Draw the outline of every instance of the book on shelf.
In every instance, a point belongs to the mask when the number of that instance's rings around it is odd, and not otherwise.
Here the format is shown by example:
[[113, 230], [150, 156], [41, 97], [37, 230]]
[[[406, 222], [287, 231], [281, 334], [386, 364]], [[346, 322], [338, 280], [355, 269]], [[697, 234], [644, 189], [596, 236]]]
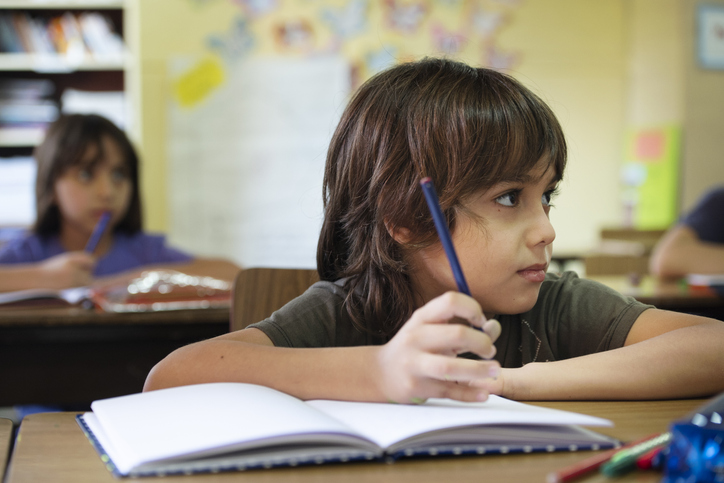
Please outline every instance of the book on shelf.
[[117, 476], [135, 476], [256, 469], [350, 461], [393, 461], [399, 458], [544, 451], [569, 451], [616, 447], [619, 442], [581, 426], [611, 426], [611, 421], [595, 417], [525, 404], [492, 395], [486, 402], [465, 403], [441, 399], [431, 399], [419, 405], [318, 400], [304, 401], [267, 387], [241, 383], [211, 383], [165, 389], [96, 401], [91, 404], [91, 411], [77, 417], [77, 421], [109, 470]]
[[11, 53], [59, 54], [73, 57], [87, 53], [98, 56], [117, 56], [123, 53], [124, 47], [123, 41], [109, 17], [99, 12], [84, 12], [78, 13], [66, 12], [61, 15], [52, 16], [33, 14], [18, 11], [10, 13], [0, 13], [0, 52]]

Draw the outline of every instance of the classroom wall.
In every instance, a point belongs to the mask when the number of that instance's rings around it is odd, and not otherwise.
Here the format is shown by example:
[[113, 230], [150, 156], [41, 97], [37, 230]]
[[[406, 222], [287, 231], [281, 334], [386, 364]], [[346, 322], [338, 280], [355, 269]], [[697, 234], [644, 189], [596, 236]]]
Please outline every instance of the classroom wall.
[[[507, 2], [479, 0], [475, 2], [443, 2], [448, 6], [477, 4], [489, 9], [506, 5], [506, 22], [496, 33], [498, 54], [510, 61], [509, 71], [550, 103], [564, 127], [569, 144], [569, 164], [562, 190], [551, 216], [558, 234], [553, 250], [559, 253], [580, 253], [595, 246], [600, 228], [622, 224], [620, 169], [625, 131], [630, 124], [683, 118], [683, 105], [689, 102], [707, 105], [707, 99], [687, 87], [682, 95], [682, 82], [717, 92], [720, 74], [700, 73], [689, 68], [683, 81], [679, 66], [684, 63], [684, 37], [693, 35], [681, 25], [681, 9], [688, 9], [693, 18], [694, 0], [536, 0]], [[168, 104], [171, 100], [168, 60], [174, 56], [209, 54], [208, 37], [229, 32], [232, 20], [238, 16], [242, 3], [229, 0], [131, 0], [138, 19], [138, 41], [141, 123], [139, 143], [144, 161], [142, 176], [147, 228], [161, 232], [169, 230], [167, 130]], [[310, 2], [279, 1], [277, 14], [290, 19], [304, 15], [304, 6], [324, 4], [338, 6], [347, 3], [333, 0]], [[413, 45], [398, 44], [402, 58], [437, 53], [432, 45], [418, 43]], [[722, 113], [697, 107], [686, 111], [687, 122], [706, 123]], [[385, 2], [366, 1], [373, 29], [382, 29], [384, 20], [375, 6]], [[687, 138], [685, 159], [711, 158], [711, 153], [688, 145], [698, 137]], [[263, 16], [248, 19], [258, 32], [271, 31], [271, 19]], [[262, 39], [256, 54], [277, 55], [270, 35]], [[459, 58], [476, 64], [484, 60], [469, 49], [460, 52]], [[684, 172], [684, 182], [696, 184], [696, 175]], [[422, 1], [417, 3], [441, 9], [442, 2]], [[376, 42], [374, 34], [364, 39], [367, 44]], [[697, 189], [685, 184], [684, 193]], [[294, 57], [304, 57], [304, 52], [295, 52]], [[454, 30], [451, 20], [445, 25]]]
[[682, 159], [680, 209], [686, 211], [691, 208], [701, 195], [713, 186], [724, 185], [724, 70], [703, 69], [699, 64], [696, 55], [696, 10], [698, 5], [715, 5], [724, 6], [724, 0], [709, 0], [705, 2], [692, 0], [682, 0], [684, 25], [685, 53], [684, 74], [685, 78], [684, 97], [684, 131]]

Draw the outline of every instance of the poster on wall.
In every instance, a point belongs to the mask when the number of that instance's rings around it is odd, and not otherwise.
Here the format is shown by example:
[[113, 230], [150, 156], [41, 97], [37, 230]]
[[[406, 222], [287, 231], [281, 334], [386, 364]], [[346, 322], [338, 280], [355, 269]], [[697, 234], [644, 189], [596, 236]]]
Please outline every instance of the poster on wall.
[[724, 70], [724, 5], [700, 5], [697, 12], [698, 24], [698, 47], [697, 45], [699, 63], [703, 68], [712, 69]]
[[346, 104], [349, 86], [349, 65], [339, 55], [311, 59], [252, 58], [227, 66], [212, 58], [193, 59], [177, 58], [169, 66], [174, 82], [174, 98], [170, 105], [168, 144], [171, 219], [169, 237], [175, 243], [201, 255], [228, 257], [243, 266], [316, 268], [316, 248], [322, 217], [322, 183], [326, 152], [333, 131]]
[[623, 174], [625, 221], [626, 226], [643, 230], [656, 229], [666, 229], [676, 220], [677, 206], [681, 129], [677, 126], [664, 126], [660, 127], [646, 127], [633, 129], [628, 133]]

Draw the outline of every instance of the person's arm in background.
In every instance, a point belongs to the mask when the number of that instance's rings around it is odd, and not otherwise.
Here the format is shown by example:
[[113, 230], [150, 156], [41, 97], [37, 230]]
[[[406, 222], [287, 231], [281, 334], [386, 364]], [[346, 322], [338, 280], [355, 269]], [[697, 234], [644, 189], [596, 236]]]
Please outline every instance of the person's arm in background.
[[691, 273], [700, 273], [711, 274], [724, 273], [724, 187], [719, 187], [708, 192], [700, 199], [695, 207], [664, 235], [654, 248], [650, 261], [650, 271], [655, 275], [663, 277], [681, 277]]
[[[711, 274], [724, 273], [724, 244], [714, 243], [702, 241], [692, 228], [684, 224], [679, 224], [668, 231], [656, 245], [650, 258], [650, 270], [652, 274], [663, 277], [680, 277], [690, 273], [696, 273]], [[724, 220], [719, 220], [719, 223], [724, 223]]]

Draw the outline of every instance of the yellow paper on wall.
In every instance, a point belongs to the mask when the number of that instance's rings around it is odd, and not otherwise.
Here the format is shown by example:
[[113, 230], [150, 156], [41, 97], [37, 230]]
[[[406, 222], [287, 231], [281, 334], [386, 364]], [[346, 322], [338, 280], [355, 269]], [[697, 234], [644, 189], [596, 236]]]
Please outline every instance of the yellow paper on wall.
[[223, 66], [220, 61], [215, 58], [209, 57], [202, 60], [197, 64], [178, 78], [174, 83], [174, 95], [176, 100], [181, 107], [189, 108], [201, 102], [223, 83], [225, 79], [225, 74]]

